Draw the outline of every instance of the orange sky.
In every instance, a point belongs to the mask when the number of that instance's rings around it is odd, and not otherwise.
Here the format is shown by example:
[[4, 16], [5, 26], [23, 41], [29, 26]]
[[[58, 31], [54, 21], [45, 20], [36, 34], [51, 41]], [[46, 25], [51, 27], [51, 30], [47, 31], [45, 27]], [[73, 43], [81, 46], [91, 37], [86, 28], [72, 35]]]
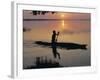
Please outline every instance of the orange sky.
[[64, 12], [58, 12], [52, 15], [53, 14], [47, 13], [44, 15], [35, 15], [37, 16], [34, 15], [33, 17], [32, 12], [31, 10], [24, 10], [23, 12], [24, 14], [23, 15], [24, 19], [90, 19], [90, 14], [88, 13], [78, 13], [72, 12], [74, 13], [71, 12], [62, 13]]

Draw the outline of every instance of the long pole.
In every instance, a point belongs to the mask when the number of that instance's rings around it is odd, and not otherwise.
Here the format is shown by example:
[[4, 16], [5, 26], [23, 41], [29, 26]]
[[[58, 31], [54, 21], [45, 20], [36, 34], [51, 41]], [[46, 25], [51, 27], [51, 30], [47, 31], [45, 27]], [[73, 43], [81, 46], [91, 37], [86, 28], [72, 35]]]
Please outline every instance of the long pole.
[[58, 36], [60, 32], [58, 30], [56, 41], [57, 43]]

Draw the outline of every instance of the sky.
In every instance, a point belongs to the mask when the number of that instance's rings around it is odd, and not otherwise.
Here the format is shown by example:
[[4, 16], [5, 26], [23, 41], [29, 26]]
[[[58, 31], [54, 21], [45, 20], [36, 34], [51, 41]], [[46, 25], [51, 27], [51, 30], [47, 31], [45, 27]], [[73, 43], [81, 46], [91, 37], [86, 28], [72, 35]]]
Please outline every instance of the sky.
[[25, 10], [23, 11], [24, 19], [88, 19], [89, 21], [90, 17], [90, 14], [88, 13], [82, 13], [68, 12], [64, 13], [66, 12], [58, 12], [52, 15], [53, 14], [47, 13], [44, 15], [36, 15], [38, 16], [32, 15], [32, 11], [30, 10]]

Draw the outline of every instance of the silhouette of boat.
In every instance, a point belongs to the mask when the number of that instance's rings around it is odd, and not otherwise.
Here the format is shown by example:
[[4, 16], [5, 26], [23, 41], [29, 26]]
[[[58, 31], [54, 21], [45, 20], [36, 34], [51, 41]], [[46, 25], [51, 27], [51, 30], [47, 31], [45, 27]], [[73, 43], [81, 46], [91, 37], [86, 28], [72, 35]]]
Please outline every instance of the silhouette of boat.
[[[56, 43], [57, 48], [64, 49], [69, 49], [67, 50], [72, 49], [82, 49], [86, 50], [87, 48], [86, 47], [87, 45], [86, 44], [82, 44], [72, 43], [58, 42], [59, 43]], [[40, 41], [35, 41], [35, 44], [42, 45], [40, 46], [47, 47], [51, 47], [51, 45], [52, 43]]]

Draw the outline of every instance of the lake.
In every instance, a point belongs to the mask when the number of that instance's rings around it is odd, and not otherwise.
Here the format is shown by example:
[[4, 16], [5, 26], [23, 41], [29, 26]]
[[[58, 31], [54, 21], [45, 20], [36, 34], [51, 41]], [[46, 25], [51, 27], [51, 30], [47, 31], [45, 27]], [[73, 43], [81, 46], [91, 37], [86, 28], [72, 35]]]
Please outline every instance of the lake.
[[[43, 58], [47, 57], [47, 59], [52, 59], [50, 60], [58, 61], [60, 64], [61, 65], [65, 67], [73, 67], [78, 66], [76, 67], [83, 66], [90, 66], [91, 64], [91, 39], [90, 35], [91, 29], [90, 21], [88, 20], [33, 20], [27, 21], [28, 20], [24, 21], [23, 22], [23, 27], [30, 30], [23, 32], [23, 68], [27, 68], [29, 66], [35, 65], [35, 58], [38, 57], [43, 57]], [[54, 59], [52, 51], [52, 49], [47, 47], [42, 47], [34, 43], [36, 41], [42, 41], [51, 42], [52, 32], [54, 30], [59, 31], [60, 33], [58, 38], [58, 42], [68, 42], [82, 44], [87, 44], [87, 50], [77, 49], [73, 49], [69, 50], [65, 49], [58, 49], [56, 50], [60, 53], [61, 59]]]

